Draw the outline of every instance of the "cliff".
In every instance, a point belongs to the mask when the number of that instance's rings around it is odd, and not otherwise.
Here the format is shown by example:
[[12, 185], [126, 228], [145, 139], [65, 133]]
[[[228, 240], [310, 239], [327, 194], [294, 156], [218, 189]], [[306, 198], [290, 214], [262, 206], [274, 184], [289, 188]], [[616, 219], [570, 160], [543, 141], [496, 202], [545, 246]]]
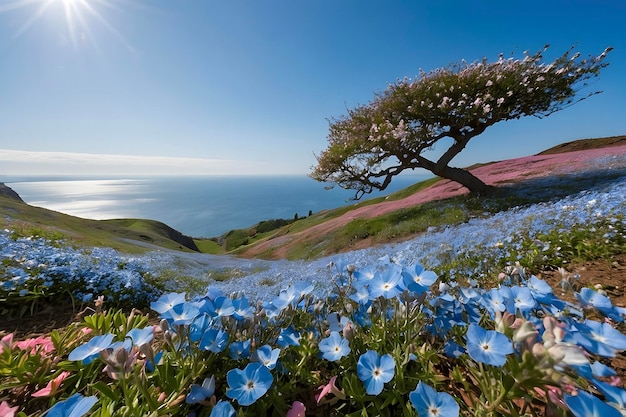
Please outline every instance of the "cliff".
[[14, 190], [7, 186], [3, 183], [0, 183], [0, 197], [6, 197], [22, 202], [24, 202], [21, 198]]

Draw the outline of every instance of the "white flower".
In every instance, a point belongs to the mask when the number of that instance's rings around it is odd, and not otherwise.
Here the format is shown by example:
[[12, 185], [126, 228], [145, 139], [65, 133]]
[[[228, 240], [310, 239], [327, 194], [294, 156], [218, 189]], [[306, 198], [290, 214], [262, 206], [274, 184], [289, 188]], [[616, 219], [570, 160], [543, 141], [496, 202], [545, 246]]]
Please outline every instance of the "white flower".
[[486, 87], [489, 87], [493, 85], [493, 82], [490, 80], [488, 80], [486, 84]]

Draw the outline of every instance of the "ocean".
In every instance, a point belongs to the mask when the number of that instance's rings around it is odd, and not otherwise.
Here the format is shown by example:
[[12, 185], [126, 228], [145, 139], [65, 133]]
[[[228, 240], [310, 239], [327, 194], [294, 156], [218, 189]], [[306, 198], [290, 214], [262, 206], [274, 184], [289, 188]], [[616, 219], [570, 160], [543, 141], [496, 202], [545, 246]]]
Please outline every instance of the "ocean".
[[[325, 185], [304, 176], [270, 176], [144, 177], [106, 178], [54, 177], [1, 177], [0, 181], [12, 188], [29, 204], [88, 219], [137, 218], [158, 220], [190, 236], [197, 237], [217, 237], [231, 230], [249, 227], [263, 220], [282, 218], [307, 217], [310, 211], [314, 213], [356, 203], [349, 199], [354, 196], [354, 192], [336, 187], [330, 190], [325, 189]], [[430, 175], [397, 176], [385, 192], [368, 194], [363, 199], [389, 194], [430, 177]]]

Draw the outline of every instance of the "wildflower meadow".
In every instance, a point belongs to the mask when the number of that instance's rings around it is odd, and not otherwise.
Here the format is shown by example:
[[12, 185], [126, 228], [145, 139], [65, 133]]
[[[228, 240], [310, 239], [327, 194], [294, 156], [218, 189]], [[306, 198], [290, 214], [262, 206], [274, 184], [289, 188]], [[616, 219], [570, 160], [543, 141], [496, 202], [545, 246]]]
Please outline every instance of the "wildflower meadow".
[[[312, 261], [261, 263], [231, 258], [232, 266], [251, 272], [244, 277], [221, 281], [207, 279], [203, 293], [181, 292], [177, 281], [158, 277], [176, 255], [167, 253], [129, 256], [111, 250], [70, 248], [61, 241], [22, 235], [8, 229], [0, 232], [0, 296], [7, 314], [29, 314], [11, 306], [33, 306], [40, 298], [67, 295], [85, 312], [82, 320], [44, 335], [19, 340], [9, 332], [0, 340], [0, 415], [5, 416], [319, 416], [608, 416], [626, 416], [626, 392], [611, 362], [626, 349], [625, 309], [615, 305], [600, 288], [580, 287], [566, 270], [571, 260], [609, 257], [626, 249], [626, 176], [614, 175], [612, 180], [572, 195], [495, 212], [458, 225], [433, 229], [407, 242], [386, 245]], [[561, 268], [564, 280], [556, 289], [533, 273], [547, 267]]]

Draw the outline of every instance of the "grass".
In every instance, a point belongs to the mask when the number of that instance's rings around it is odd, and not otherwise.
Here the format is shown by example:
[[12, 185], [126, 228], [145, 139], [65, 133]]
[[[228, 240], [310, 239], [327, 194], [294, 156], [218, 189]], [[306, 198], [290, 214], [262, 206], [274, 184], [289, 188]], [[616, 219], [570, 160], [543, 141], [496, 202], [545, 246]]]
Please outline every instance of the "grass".
[[86, 247], [96, 246], [101, 247], [109, 247], [127, 253], [143, 253], [154, 248], [151, 245], [167, 249], [183, 251], [192, 251], [181, 243], [180, 238], [181, 234], [164, 224], [156, 221], [139, 219], [97, 220], [84, 219], [49, 210], [43, 208], [35, 207], [11, 198], [0, 196], [0, 227], [7, 228], [16, 231], [24, 236], [38, 235], [44, 237], [52, 236], [55, 240], [62, 239], [71, 245]]
[[201, 253], [214, 254], [220, 254], [225, 253], [223, 249], [214, 239], [209, 239], [195, 238], [194, 241], [197, 247]]
[[[202, 253], [219, 254], [228, 253], [238, 255], [258, 243], [297, 233], [338, 217], [358, 208], [383, 202], [403, 199], [438, 182], [440, 178], [434, 177], [384, 197], [371, 198], [354, 204], [322, 211], [282, 226], [275, 220], [269, 220], [247, 228], [233, 230], [215, 239], [191, 239], [160, 222], [138, 219], [121, 219], [101, 221], [83, 219], [44, 209], [30, 206], [14, 199], [0, 196], [0, 226], [23, 231], [23, 236], [39, 235], [67, 241], [76, 246], [104, 246], [128, 253], [140, 253], [158, 247], [175, 250], [190, 251], [192, 247]], [[287, 254], [288, 259], [308, 259], [349, 250], [365, 240], [374, 244], [405, 240], [432, 227], [457, 224], [466, 220], [464, 212], [473, 215], [493, 213], [516, 206], [537, 203], [537, 195], [556, 198], [570, 194], [592, 186], [597, 179], [586, 179], [582, 181], [553, 181], [548, 194], [546, 184], [537, 184], [532, 180], [524, 182], [522, 187], [516, 185], [501, 187], [501, 193], [488, 199], [466, 196], [432, 202], [405, 209], [374, 219], [357, 219], [340, 229], [323, 236], [316, 236], [314, 240], [298, 242]], [[626, 135], [606, 138], [581, 140], [563, 144], [547, 150], [542, 153], [562, 152], [623, 144]], [[609, 180], [611, 172], [599, 180]], [[271, 249], [263, 257], [272, 257]]]

